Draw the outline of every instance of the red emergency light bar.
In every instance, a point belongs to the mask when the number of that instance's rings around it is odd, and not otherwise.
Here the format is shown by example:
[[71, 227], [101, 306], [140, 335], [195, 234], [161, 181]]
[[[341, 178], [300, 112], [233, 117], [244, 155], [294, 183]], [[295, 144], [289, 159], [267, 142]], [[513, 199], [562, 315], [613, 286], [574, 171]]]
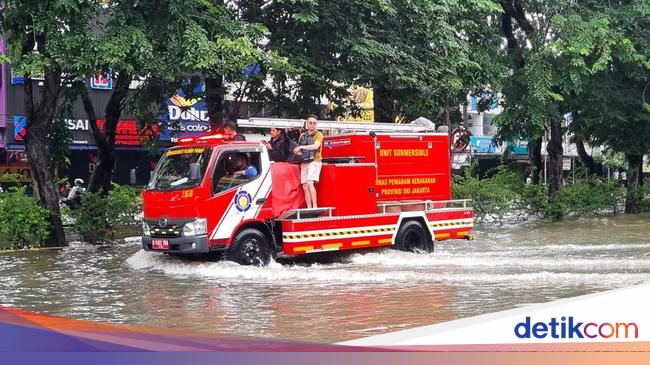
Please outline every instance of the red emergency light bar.
[[219, 139], [223, 139], [223, 138], [222, 134], [215, 134], [213, 135], [205, 135], [198, 138], [200, 140], [204, 140]]
[[178, 145], [204, 144], [209, 143], [215, 141], [223, 140], [224, 138], [222, 134], [210, 134], [197, 137], [186, 137], [178, 139]]

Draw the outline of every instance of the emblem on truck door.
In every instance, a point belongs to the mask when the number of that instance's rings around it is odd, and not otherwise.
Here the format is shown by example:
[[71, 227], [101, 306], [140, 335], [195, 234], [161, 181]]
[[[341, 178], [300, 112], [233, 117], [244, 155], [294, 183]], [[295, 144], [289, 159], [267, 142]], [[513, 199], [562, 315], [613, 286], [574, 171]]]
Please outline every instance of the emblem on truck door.
[[241, 190], [243, 191], [240, 191], [235, 195], [233, 203], [234, 203], [236, 209], [240, 212], [246, 212], [251, 206], [252, 198], [250, 194], [246, 191]]

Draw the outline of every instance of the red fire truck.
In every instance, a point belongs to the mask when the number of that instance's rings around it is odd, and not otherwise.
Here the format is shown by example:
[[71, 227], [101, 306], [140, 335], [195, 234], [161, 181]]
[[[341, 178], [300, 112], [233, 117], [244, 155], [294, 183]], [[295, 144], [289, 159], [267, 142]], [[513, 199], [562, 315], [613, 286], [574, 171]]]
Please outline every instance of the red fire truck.
[[[342, 133], [325, 136], [322, 146], [323, 165], [317, 189], [318, 208], [306, 209], [299, 177], [299, 165], [270, 161], [265, 147], [261, 142], [225, 141], [219, 133], [180, 139], [178, 145], [165, 152], [144, 192], [143, 249], [178, 254], [221, 252], [229, 259], [244, 265], [267, 263], [275, 255], [298, 255], [318, 252], [391, 246], [399, 250], [431, 252], [435, 241], [456, 238], [467, 238], [472, 227], [474, 213], [465, 200], [451, 200], [449, 149], [447, 133], [428, 133], [422, 126], [319, 122], [319, 129], [348, 130]], [[239, 121], [239, 125], [284, 128], [303, 124], [301, 120], [253, 119]], [[229, 170], [233, 159], [246, 159], [246, 166], [253, 166], [256, 176], [234, 177]]]

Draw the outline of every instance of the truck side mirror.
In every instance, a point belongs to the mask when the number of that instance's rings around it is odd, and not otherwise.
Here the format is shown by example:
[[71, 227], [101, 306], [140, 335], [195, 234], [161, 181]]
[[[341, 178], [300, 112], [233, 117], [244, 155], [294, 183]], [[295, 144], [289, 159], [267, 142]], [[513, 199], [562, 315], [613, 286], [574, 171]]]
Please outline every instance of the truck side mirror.
[[197, 181], [201, 179], [200, 168], [200, 164], [198, 163], [191, 163], [190, 166], [190, 174], [189, 179], [192, 181]]

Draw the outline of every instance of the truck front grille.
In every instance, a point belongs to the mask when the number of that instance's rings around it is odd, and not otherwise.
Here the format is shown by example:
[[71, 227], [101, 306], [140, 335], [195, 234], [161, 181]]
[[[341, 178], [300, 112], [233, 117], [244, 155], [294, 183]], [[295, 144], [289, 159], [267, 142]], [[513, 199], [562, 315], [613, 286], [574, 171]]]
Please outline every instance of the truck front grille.
[[151, 237], [154, 238], [173, 238], [182, 237], [182, 227], [172, 227], [168, 228], [152, 227], [150, 233], [151, 231]]

